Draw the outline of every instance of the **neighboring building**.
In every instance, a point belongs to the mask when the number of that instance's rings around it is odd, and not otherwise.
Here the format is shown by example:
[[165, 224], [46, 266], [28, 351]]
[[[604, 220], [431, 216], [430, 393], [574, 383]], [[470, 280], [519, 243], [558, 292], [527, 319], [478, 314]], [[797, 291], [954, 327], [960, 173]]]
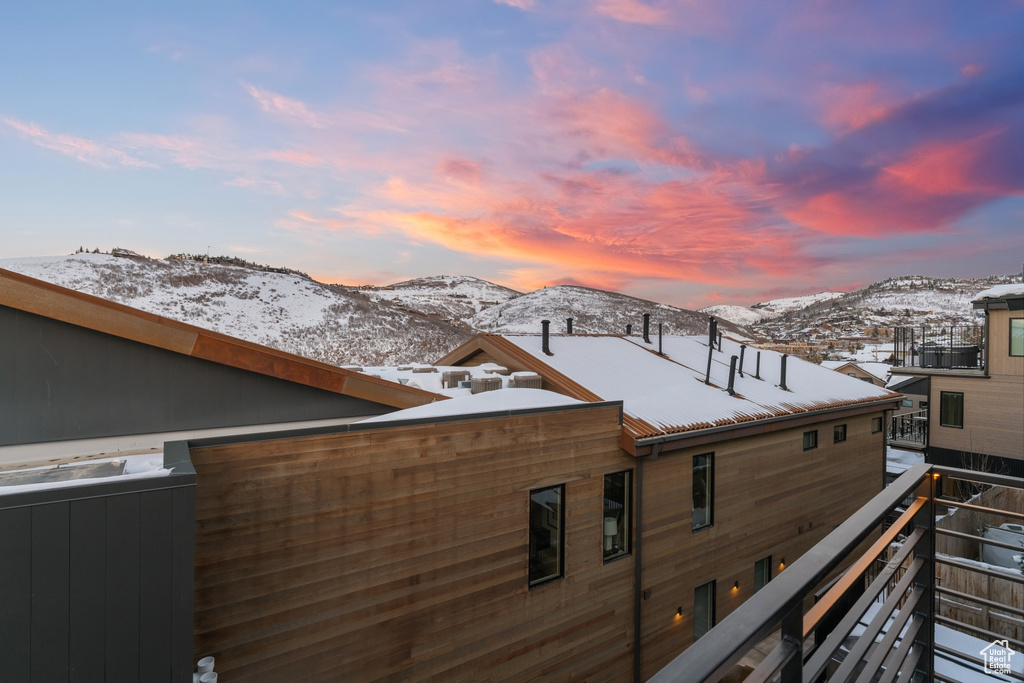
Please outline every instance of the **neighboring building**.
[[884, 363], [845, 361], [822, 361], [820, 366], [868, 382], [880, 387], [886, 387], [890, 371], [893, 367]]
[[[894, 409], [899, 395], [803, 361], [723, 339], [710, 350], [706, 339], [673, 336], [645, 343], [640, 337], [581, 335], [479, 335], [437, 362], [441, 365], [499, 364], [513, 371], [530, 371], [542, 376], [544, 388], [584, 401], [617, 400], [623, 401], [622, 451], [636, 460], [636, 562], [638, 680], [645, 680], [774, 576], [882, 488], [885, 468], [884, 411]], [[829, 495], [806, 495], [824, 489]]]
[[892, 414], [888, 430], [888, 440], [890, 445], [902, 449], [910, 449], [922, 452], [927, 446], [929, 406], [929, 378], [900, 375], [891, 375], [886, 387], [903, 395], [898, 409]]
[[[723, 339], [711, 348], [704, 339], [669, 337], [653, 342], [622, 336], [476, 336], [433, 368], [342, 370], [9, 273], [0, 271], [0, 402], [0, 553], [0, 589], [9, 608], [0, 612], [0, 679], [23, 680], [71, 673], [104, 680], [181, 680], [200, 656], [213, 655], [224, 680], [645, 680], [881, 489], [884, 470], [884, 415], [897, 404], [898, 395], [808, 363]], [[118, 473], [80, 485], [64, 482], [2, 492], [14, 479], [61, 477], [73, 462], [103, 474], [138, 453], [161, 458], [159, 471]]]
[[903, 330], [898, 358], [901, 365], [898, 374], [926, 378], [929, 382], [928, 406], [930, 413], [926, 456], [929, 463], [984, 470], [1024, 477], [1024, 283], [996, 286], [979, 294], [972, 306], [985, 312], [984, 326], [966, 335], [963, 330], [949, 329], [936, 338], [914, 330]]

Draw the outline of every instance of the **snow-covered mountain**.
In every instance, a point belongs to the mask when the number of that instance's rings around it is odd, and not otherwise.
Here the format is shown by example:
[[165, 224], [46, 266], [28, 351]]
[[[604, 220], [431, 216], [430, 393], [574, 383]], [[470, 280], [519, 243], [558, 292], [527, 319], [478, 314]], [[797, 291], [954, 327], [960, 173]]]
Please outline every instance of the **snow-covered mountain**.
[[475, 277], [442, 275], [414, 279], [382, 287], [364, 287], [359, 290], [374, 300], [385, 301], [423, 314], [436, 316], [452, 322], [466, 321], [486, 308], [520, 296], [519, 292]]
[[[642, 333], [642, 314], [651, 313], [651, 335], [657, 334], [657, 324], [662, 322], [664, 334], [703, 334], [707, 332], [708, 317], [703, 314], [617, 293], [577, 286], [564, 285], [544, 288], [483, 310], [468, 321], [471, 326], [482, 331], [505, 333], [539, 333], [541, 329], [540, 321], [546, 319], [552, 321], [551, 331], [560, 333], [566, 330], [566, 318], [573, 317], [573, 333], [623, 334], [627, 324], [631, 324], [633, 333]], [[725, 323], [723, 330], [739, 331], [735, 326]]]
[[755, 304], [750, 307], [746, 307], [734, 305], [715, 305], [700, 309], [700, 311], [743, 326], [755, 325], [761, 322], [779, 317], [787, 313], [800, 310], [819, 303], [833, 300], [845, 296], [844, 292], [823, 292], [799, 297], [781, 298]]
[[163, 260], [94, 254], [77, 254], [72, 256], [12, 259], [0, 260], [0, 267], [164, 316], [331, 364], [391, 364], [434, 361], [471, 336], [471, 331], [432, 317], [400, 308], [385, 301], [376, 301], [349, 287], [323, 284], [296, 274], [269, 272], [242, 267], [199, 263], [188, 260]]

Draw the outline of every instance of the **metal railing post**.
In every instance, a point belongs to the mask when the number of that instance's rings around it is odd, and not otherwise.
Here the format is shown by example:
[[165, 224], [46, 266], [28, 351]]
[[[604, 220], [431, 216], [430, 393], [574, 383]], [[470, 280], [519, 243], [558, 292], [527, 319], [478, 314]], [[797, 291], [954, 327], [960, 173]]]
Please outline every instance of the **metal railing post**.
[[924, 567], [915, 580], [915, 586], [921, 588], [924, 593], [915, 610], [923, 620], [916, 639], [918, 646], [922, 648], [916, 669], [925, 676], [924, 680], [932, 680], [934, 667], [935, 601], [935, 506], [939, 473], [932, 471], [918, 488], [917, 495], [925, 498], [926, 502], [914, 518], [914, 528], [924, 528], [926, 532], [917, 543], [914, 550], [914, 557], [924, 560]]
[[797, 601], [792, 609], [783, 616], [781, 623], [781, 635], [783, 642], [788, 641], [794, 645], [796, 654], [790, 658], [781, 670], [780, 683], [802, 683], [803, 671], [803, 608], [802, 601]]

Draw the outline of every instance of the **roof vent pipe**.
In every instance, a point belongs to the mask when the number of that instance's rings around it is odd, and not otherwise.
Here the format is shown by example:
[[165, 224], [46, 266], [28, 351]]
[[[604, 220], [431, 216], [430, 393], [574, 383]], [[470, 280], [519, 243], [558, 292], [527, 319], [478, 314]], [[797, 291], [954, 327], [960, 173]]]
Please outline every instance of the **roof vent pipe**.
[[649, 335], [650, 317], [650, 313], [643, 313], [643, 342], [650, 344], [651, 342]]
[[712, 362], [712, 358], [714, 350], [714, 345], [709, 343], [708, 350], [708, 355], [706, 375], [705, 382], [706, 385], [710, 385], [710, 373]]
[[718, 350], [721, 351], [722, 349], [722, 336], [723, 336], [721, 332], [718, 332], [717, 339], [718, 337]]
[[761, 379], [759, 375], [761, 355], [761, 351], [757, 351], [756, 360], [755, 379]]
[[781, 377], [779, 387], [784, 390], [788, 391], [788, 387], [786, 385], [786, 378], [787, 358], [788, 358], [787, 354], [783, 354], [781, 358]]
[[743, 367], [746, 345], [742, 344], [740, 348], [739, 362], [738, 369], [738, 373], [740, 377], [744, 377], [743, 371]]
[[630, 336], [632, 332], [632, 325], [627, 323], [626, 328], [626, 336]]
[[541, 320], [542, 328], [542, 350], [545, 355], [553, 355], [549, 348], [549, 332], [550, 320]]
[[709, 316], [709, 339], [708, 343], [709, 347], [713, 345], [715, 341], [717, 333], [717, 321], [714, 316]]
[[737, 366], [737, 356], [731, 356], [728, 386], [727, 390], [730, 396], [735, 396], [734, 384]]
[[659, 322], [658, 329], [659, 342], [658, 353], [659, 355], [663, 355], [663, 324]]
[[573, 320], [571, 317], [566, 319], [567, 333], [571, 335], [573, 332], [572, 326]]

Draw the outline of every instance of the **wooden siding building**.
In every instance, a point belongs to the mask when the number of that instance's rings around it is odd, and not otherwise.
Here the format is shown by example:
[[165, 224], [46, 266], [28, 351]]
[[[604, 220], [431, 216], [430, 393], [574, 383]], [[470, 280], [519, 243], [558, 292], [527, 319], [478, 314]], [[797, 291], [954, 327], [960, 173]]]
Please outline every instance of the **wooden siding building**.
[[978, 369], [948, 369], [908, 367], [898, 369], [900, 374], [927, 377], [929, 381], [929, 431], [926, 457], [928, 462], [955, 467], [986, 470], [1024, 478], [1024, 284], [998, 286], [979, 294], [972, 306], [985, 312], [985, 331], [984, 366]]

